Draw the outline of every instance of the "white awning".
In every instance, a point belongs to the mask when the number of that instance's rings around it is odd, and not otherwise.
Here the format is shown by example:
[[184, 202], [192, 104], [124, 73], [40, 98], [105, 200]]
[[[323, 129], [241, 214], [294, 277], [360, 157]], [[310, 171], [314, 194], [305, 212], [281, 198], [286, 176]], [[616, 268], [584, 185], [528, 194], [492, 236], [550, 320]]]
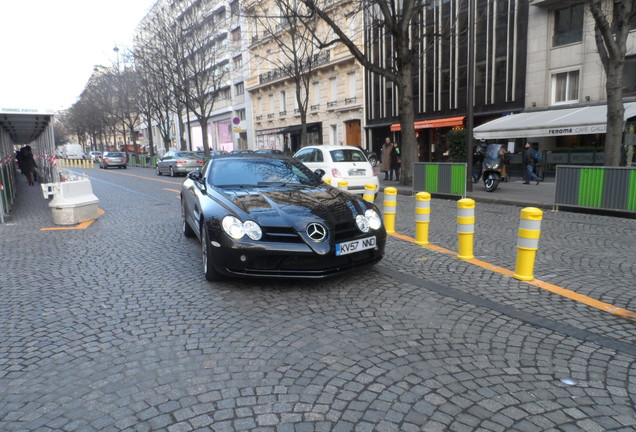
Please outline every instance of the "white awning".
[[[476, 127], [473, 132], [475, 139], [493, 139], [526, 138], [571, 135], [579, 135], [605, 133], [607, 124], [607, 105], [597, 105], [573, 108], [526, 112], [524, 113], [508, 115]], [[624, 103], [625, 110], [624, 117], [626, 119], [636, 116], [636, 103]]]

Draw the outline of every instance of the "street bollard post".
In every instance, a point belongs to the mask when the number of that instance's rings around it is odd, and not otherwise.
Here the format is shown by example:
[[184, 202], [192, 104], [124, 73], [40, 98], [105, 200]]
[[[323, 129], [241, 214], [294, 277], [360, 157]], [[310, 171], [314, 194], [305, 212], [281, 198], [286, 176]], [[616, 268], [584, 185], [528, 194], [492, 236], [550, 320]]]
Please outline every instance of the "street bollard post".
[[517, 254], [515, 270], [513, 276], [515, 279], [527, 281], [534, 279], [533, 275], [533, 271], [541, 230], [541, 224], [543, 211], [537, 208], [528, 207], [521, 210], [520, 223], [518, 233]]
[[393, 187], [388, 187], [384, 189], [384, 221], [386, 232], [390, 234], [395, 232], [395, 223], [397, 203], [397, 189]]
[[338, 187], [339, 189], [344, 191], [348, 191], [348, 181], [344, 180], [340, 180], [338, 183]]
[[457, 257], [461, 259], [473, 259], [474, 225], [475, 219], [474, 217], [475, 201], [469, 198], [459, 199], [457, 206], [458, 208], [457, 218], [458, 240], [458, 252]]
[[424, 192], [418, 192], [416, 196], [415, 221], [416, 225], [416, 244], [421, 245], [429, 244], [429, 234], [430, 212], [430, 205], [431, 197], [430, 193]]
[[325, 178], [322, 180], [326, 183], [331, 185], [332, 179], [330, 178]]
[[363, 200], [373, 203], [375, 199], [375, 197], [376, 186], [370, 183], [365, 185], [365, 191], [363, 196]]

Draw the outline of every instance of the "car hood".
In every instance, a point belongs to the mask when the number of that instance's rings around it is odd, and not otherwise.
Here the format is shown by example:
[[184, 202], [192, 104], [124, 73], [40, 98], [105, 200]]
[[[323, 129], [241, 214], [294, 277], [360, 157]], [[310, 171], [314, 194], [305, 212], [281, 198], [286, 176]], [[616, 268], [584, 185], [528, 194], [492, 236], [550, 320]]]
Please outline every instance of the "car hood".
[[[295, 186], [287, 187], [270, 187], [243, 189], [224, 189], [223, 193], [242, 214], [236, 215], [244, 219], [252, 219], [263, 227], [292, 227], [305, 241], [315, 251], [322, 254], [326, 253], [334, 246], [334, 232], [337, 226], [354, 222], [356, 215], [361, 214], [369, 207], [367, 203], [352, 195], [330, 186], [325, 185], [320, 187]], [[318, 243], [312, 241], [307, 234], [307, 226], [313, 222], [321, 223], [329, 230], [329, 236], [326, 241]]]

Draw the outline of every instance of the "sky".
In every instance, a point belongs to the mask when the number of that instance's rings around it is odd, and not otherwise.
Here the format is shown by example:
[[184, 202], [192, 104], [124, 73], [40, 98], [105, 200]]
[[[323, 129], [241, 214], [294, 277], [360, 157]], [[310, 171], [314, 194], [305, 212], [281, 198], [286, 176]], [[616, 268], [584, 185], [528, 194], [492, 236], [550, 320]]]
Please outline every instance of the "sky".
[[95, 65], [110, 65], [116, 63], [115, 45], [121, 49], [132, 48], [132, 39], [136, 27], [156, 0], [0, 0], [0, 73], [0, 111], [7, 108], [31, 109], [54, 111], [68, 108], [76, 102], [93, 71]]

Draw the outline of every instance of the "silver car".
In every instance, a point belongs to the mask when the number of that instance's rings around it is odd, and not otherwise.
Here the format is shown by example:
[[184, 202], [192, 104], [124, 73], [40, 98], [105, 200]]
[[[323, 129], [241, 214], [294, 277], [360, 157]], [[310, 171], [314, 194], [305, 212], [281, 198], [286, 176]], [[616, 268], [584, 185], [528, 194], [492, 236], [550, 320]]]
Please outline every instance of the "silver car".
[[157, 175], [167, 174], [173, 177], [179, 174], [186, 175], [188, 172], [200, 169], [205, 163], [204, 159], [196, 153], [191, 151], [169, 151], [157, 162], [156, 169]]
[[106, 169], [110, 167], [127, 168], [127, 160], [126, 155], [122, 152], [106, 152], [102, 157], [99, 164], [100, 168]]

